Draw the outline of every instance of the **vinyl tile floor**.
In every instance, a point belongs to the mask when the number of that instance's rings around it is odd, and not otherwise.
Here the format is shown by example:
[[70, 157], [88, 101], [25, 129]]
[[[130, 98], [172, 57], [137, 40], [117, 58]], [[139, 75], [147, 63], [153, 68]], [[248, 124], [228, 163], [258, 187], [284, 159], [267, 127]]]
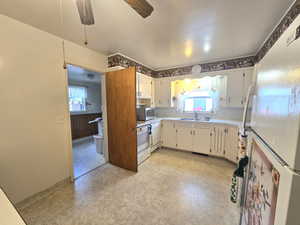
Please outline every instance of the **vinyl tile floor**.
[[76, 178], [87, 173], [88, 172], [104, 164], [105, 162], [103, 155], [96, 152], [96, 145], [94, 141], [94, 138], [92, 136], [76, 142], [73, 142], [73, 159], [74, 177]]
[[239, 210], [236, 205], [232, 204], [229, 199], [231, 176], [235, 166], [228, 162], [221, 159], [172, 150], [163, 149], [156, 152], [139, 167], [139, 172], [135, 173], [107, 164], [77, 179], [74, 184], [67, 183], [55, 188], [41, 198], [39, 198], [20, 210], [28, 225], [237, 225], [239, 218]]

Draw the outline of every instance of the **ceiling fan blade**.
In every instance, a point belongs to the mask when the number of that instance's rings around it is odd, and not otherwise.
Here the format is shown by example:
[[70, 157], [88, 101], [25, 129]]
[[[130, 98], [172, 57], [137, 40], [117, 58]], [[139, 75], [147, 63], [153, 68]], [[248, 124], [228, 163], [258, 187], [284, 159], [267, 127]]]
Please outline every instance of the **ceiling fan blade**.
[[140, 15], [144, 18], [150, 16], [154, 9], [146, 0], [123, 0], [126, 2]]
[[95, 24], [95, 22], [92, 7], [91, 0], [76, 0], [76, 3], [80, 17], [81, 21], [82, 24], [87, 25], [91, 25]]

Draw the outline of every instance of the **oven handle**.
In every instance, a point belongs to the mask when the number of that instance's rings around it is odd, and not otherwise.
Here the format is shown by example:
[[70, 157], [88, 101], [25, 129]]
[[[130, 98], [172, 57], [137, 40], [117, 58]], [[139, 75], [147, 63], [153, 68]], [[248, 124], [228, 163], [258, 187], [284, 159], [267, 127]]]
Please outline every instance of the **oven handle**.
[[152, 135], [152, 125], [150, 123], [148, 126], [148, 134], [151, 135]]

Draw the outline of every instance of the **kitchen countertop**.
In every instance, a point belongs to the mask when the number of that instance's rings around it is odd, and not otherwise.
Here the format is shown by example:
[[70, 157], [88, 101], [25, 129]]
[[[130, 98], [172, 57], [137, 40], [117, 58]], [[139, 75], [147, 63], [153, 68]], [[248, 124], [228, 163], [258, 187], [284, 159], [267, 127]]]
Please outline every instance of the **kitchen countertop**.
[[222, 120], [212, 119], [208, 121], [198, 120], [182, 120], [182, 118], [171, 118], [167, 117], [169, 118], [156, 118], [152, 120], [146, 121], [138, 121], [137, 124], [137, 128], [140, 127], [155, 123], [163, 120], [170, 121], [178, 121], [190, 123], [197, 123], [214, 124], [219, 124], [235, 126], [239, 127], [242, 125], [242, 121], [230, 120]]
[[149, 125], [155, 123], [159, 122], [165, 118], [157, 118], [147, 121], [137, 121], [137, 128]]

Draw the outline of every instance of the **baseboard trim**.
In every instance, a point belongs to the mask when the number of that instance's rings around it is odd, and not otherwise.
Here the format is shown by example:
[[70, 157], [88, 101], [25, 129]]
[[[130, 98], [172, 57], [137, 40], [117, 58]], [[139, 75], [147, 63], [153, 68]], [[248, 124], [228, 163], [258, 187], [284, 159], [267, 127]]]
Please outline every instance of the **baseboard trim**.
[[71, 178], [72, 177], [68, 177], [61, 181], [60, 181], [57, 183], [48, 188], [33, 195], [15, 204], [15, 205], [18, 210], [22, 210], [28, 207], [38, 201], [50, 195], [54, 192], [56, 191], [67, 184], [68, 184], [72, 183]]

